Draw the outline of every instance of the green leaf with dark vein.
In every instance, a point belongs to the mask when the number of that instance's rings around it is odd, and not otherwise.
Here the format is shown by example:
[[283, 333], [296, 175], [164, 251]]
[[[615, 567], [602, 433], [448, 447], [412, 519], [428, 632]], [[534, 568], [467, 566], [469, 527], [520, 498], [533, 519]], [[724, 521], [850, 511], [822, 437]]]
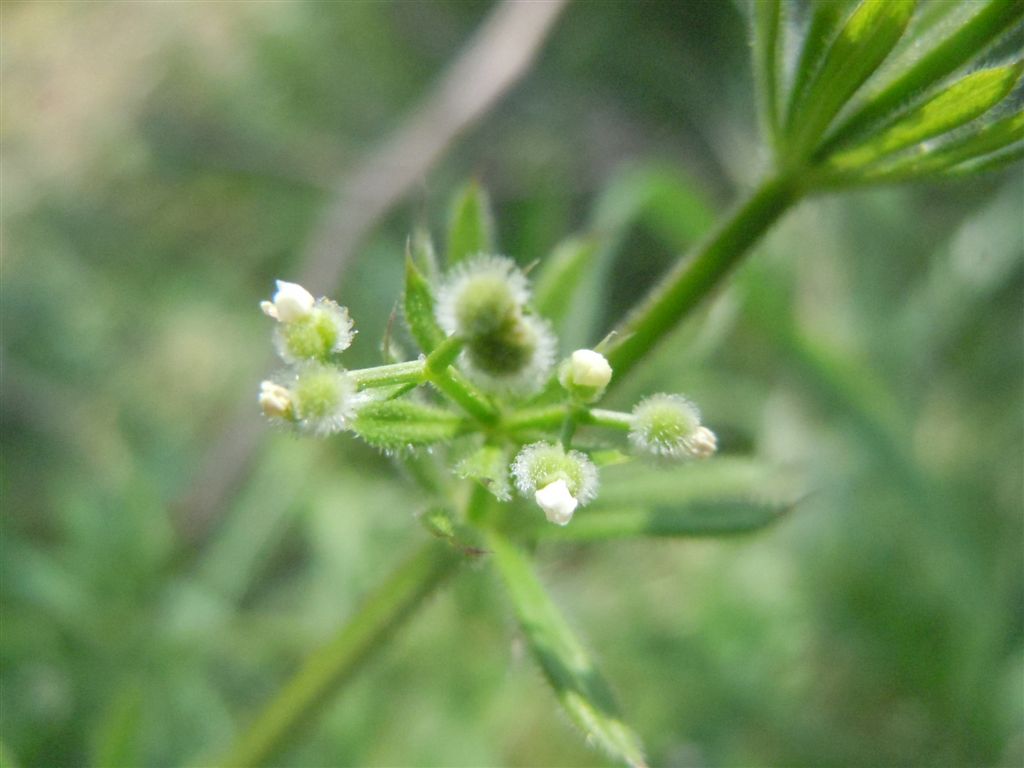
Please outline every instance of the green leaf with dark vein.
[[513, 543], [495, 531], [489, 531], [486, 539], [493, 561], [504, 582], [515, 613], [531, 651], [562, 706], [574, 724], [582, 730], [588, 744], [598, 747], [618, 762], [633, 768], [645, 765], [642, 747], [636, 734], [621, 720], [612, 692], [590, 657], [554, 604], [536, 575], [528, 556]]

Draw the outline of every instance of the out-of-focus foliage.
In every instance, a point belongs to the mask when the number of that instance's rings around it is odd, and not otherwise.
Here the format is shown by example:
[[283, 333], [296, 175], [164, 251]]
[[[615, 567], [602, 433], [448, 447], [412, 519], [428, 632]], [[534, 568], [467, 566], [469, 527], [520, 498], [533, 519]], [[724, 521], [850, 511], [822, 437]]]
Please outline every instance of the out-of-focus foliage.
[[[265, 365], [266, 328], [256, 306], [278, 276], [291, 277], [330, 186], [382, 132], [394, 127], [490, 9], [487, 3], [9, 4], [3, 8], [3, 510], [0, 561], [0, 737], [17, 764], [164, 765], [223, 749], [307, 652], [326, 637], [419, 536], [417, 491], [380, 455], [345, 438], [319, 443], [268, 432], [253, 470], [199, 542], [180, 502], [198, 476], [205, 449], [250, 402]], [[544, 582], [592, 647], [655, 765], [1019, 764], [1024, 757], [1024, 581], [1022, 575], [1023, 180], [1019, 168], [949, 186], [879, 190], [807, 202], [777, 229], [731, 286], [681, 329], [615, 393], [616, 406], [658, 389], [691, 393], [728, 454], [753, 456], [809, 473], [814, 491], [781, 525], [751, 538], [539, 547]], [[500, 249], [527, 265], [577, 233], [593, 243], [592, 267], [564, 319], [566, 343], [593, 344], [759, 168], [744, 22], [729, 3], [580, 3], [567, 12], [530, 76], [468, 136], [361, 248], [335, 295], [350, 307], [361, 332], [349, 355], [373, 364], [402, 280], [406, 236], [421, 222], [445, 231], [448, 193], [470, 174], [490, 189]], [[591, 765], [597, 758], [573, 738], [518, 644], [506, 644], [512, 617], [493, 602], [489, 575], [470, 571], [425, 609], [283, 758], [288, 765]], [[934, 2], [921, 8], [921, 22], [957, 23]]]

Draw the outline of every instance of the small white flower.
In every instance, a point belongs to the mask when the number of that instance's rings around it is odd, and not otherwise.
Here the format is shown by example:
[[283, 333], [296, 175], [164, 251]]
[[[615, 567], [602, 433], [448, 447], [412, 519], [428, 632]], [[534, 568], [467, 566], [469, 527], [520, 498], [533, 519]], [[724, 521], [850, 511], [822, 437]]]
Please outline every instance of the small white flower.
[[286, 420], [293, 418], [293, 408], [291, 392], [286, 388], [272, 381], [266, 380], [261, 383], [258, 401], [264, 415], [272, 419]]
[[260, 305], [263, 313], [283, 323], [292, 323], [307, 317], [312, 311], [315, 301], [314, 296], [299, 284], [277, 280], [277, 291], [274, 295], [272, 302], [264, 301]]
[[570, 521], [578, 504], [577, 499], [570, 493], [565, 480], [559, 479], [537, 490], [534, 495], [536, 503], [540, 506], [549, 522], [564, 526]]
[[597, 468], [586, 455], [577, 451], [565, 451], [561, 445], [542, 441], [528, 445], [521, 449], [511, 468], [517, 489], [523, 496], [532, 497], [545, 513], [548, 520], [563, 526], [568, 523], [578, 505], [585, 505], [596, 496], [598, 483]]

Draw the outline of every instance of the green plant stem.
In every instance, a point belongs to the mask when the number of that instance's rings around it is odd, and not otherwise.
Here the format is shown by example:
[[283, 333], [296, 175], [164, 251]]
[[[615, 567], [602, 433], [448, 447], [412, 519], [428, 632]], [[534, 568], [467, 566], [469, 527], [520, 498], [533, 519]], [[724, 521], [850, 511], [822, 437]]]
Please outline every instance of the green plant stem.
[[295, 675], [257, 717], [225, 757], [214, 764], [224, 766], [255, 766], [267, 764], [296, 737], [302, 726], [315, 717], [343, 683], [367, 661], [427, 596], [453, 572], [460, 558], [455, 550], [446, 543], [431, 541], [402, 563], [380, 587], [369, 595], [344, 627], [324, 646], [310, 655]]
[[632, 425], [632, 415], [627, 413], [602, 409], [590, 409], [584, 421], [586, 424], [608, 428], [628, 431]]
[[421, 383], [424, 379], [425, 361], [419, 360], [348, 371], [348, 375], [352, 378], [360, 389], [374, 388], [409, 383]]
[[439, 345], [426, 359], [425, 374], [427, 380], [461, 407], [470, 415], [482, 424], [493, 425], [498, 419], [498, 412], [494, 405], [465, 378], [451, 367], [463, 346], [463, 341], [452, 335]]
[[749, 250], [786, 211], [801, 198], [801, 189], [792, 175], [767, 179], [696, 250], [692, 257], [680, 261], [629, 315], [606, 353], [618, 381], [716, 287]]

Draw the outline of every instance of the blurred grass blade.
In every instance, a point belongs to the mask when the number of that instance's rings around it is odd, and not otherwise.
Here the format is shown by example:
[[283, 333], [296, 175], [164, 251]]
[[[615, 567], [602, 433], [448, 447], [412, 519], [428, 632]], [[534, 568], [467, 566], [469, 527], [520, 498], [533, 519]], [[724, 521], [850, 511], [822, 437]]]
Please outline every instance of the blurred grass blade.
[[433, 241], [429, 231], [424, 226], [418, 226], [414, 230], [408, 245], [408, 252], [419, 272], [423, 274], [428, 281], [435, 281], [439, 278], [440, 270]]
[[946, 133], [979, 117], [1004, 99], [1018, 81], [1024, 68], [1024, 64], [1019, 63], [977, 71], [959, 80], [919, 107], [913, 110], [881, 134], [858, 146], [840, 153], [829, 161], [830, 166], [843, 171], [866, 166], [896, 152], [923, 141]]
[[657, 507], [626, 507], [609, 510], [585, 509], [575, 515], [570, 525], [564, 527], [547, 524], [537, 526], [536, 534], [540, 540], [569, 541], [592, 541], [642, 537], [711, 537], [752, 532], [773, 524], [793, 508], [788, 504], [742, 499], [697, 501]]
[[778, 136], [779, 124], [778, 104], [779, 100], [779, 49], [782, 37], [782, 0], [753, 0], [753, 60], [755, 75], [755, 86], [758, 97], [759, 114], [765, 143], [770, 146], [774, 146]]
[[565, 711], [586, 736], [587, 743], [599, 747], [618, 762], [635, 767], [645, 765], [642, 749], [638, 737], [619, 717], [612, 693], [590, 658], [540, 583], [529, 559], [518, 547], [498, 533], [490, 531], [487, 540], [496, 567], [501, 575], [521, 627], [532, 652]]
[[979, 10], [966, 24], [956, 26], [953, 32], [882, 90], [870, 98], [864, 105], [837, 128], [821, 151], [822, 156], [841, 143], [847, 143], [903, 107], [925, 89], [933, 85], [975, 57], [990, 43], [1008, 31], [1024, 14], [1024, 0], [989, 0], [978, 4]]
[[862, 0], [846, 22], [830, 47], [802, 102], [796, 104], [787, 132], [786, 151], [792, 159], [800, 160], [810, 153], [814, 145], [841, 109], [888, 56], [904, 32], [914, 9], [914, 0]]
[[378, 589], [369, 595], [349, 622], [324, 646], [310, 655], [295, 675], [259, 715], [248, 730], [222, 760], [202, 760], [200, 764], [230, 767], [257, 766], [271, 763], [281, 750], [297, 737], [302, 727], [319, 712], [344, 683], [387, 639], [424, 599], [452, 573], [460, 559], [456, 551], [444, 541], [431, 541], [402, 563]]
[[445, 334], [436, 321], [434, 313], [435, 301], [430, 283], [415, 262], [411, 253], [406, 257], [405, 286], [403, 301], [404, 317], [410, 333], [422, 351], [427, 355], [445, 340]]
[[377, 447], [394, 450], [410, 446], [420, 446], [449, 441], [462, 433], [466, 427], [463, 418], [448, 410], [407, 400], [389, 400], [369, 403], [359, 409], [352, 423], [353, 430], [368, 443]]
[[478, 182], [470, 181], [462, 187], [453, 200], [450, 211], [447, 247], [447, 264], [449, 268], [469, 257], [477, 253], [493, 253], [495, 249], [493, 220], [488, 195]]
[[19, 764], [15, 757], [13, 752], [9, 748], [6, 743], [0, 740], [0, 768], [19, 768]]
[[790, 125], [795, 105], [803, 102], [808, 87], [819, 68], [839, 26], [852, 3], [851, 0], [813, 0], [811, 11], [811, 19], [803, 38], [798, 61], [794, 73], [794, 77], [785, 116], [785, 124]]
[[534, 290], [533, 307], [540, 314], [552, 322], [556, 333], [560, 330], [583, 278], [594, 261], [597, 251], [596, 241], [592, 239], [574, 237], [565, 240], [559, 244], [548, 258], [543, 261], [534, 276]]
[[96, 734], [93, 760], [91, 764], [95, 766], [131, 766], [140, 764], [139, 745], [139, 727], [142, 713], [143, 691], [138, 681], [132, 680], [115, 694], [107, 707]]

